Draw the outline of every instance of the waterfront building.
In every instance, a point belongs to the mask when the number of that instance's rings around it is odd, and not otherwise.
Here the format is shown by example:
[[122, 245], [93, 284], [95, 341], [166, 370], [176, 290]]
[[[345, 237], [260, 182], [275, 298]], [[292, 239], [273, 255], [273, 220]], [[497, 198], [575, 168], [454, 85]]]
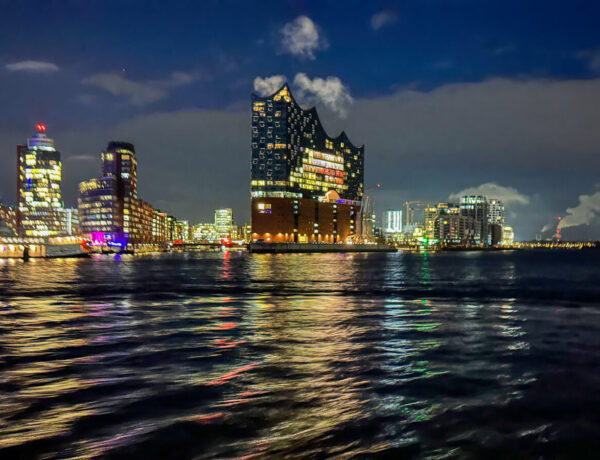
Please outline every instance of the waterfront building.
[[488, 199], [488, 219], [489, 223], [496, 224], [503, 226], [505, 225], [505, 208], [504, 204], [501, 200], [495, 199]]
[[514, 244], [514, 232], [512, 227], [508, 226], [504, 226], [502, 234], [503, 234], [502, 245], [510, 246]]
[[472, 244], [483, 245], [485, 246], [489, 244], [488, 237], [488, 227], [489, 205], [486, 197], [478, 195], [476, 196], [462, 196], [460, 200], [460, 211], [463, 216], [472, 218], [475, 224], [471, 231], [471, 229], [464, 235], [465, 243]]
[[135, 201], [137, 197], [137, 163], [133, 144], [123, 142], [111, 141], [101, 155], [102, 165], [102, 174], [100, 178], [95, 178], [81, 183], [79, 188], [80, 193], [78, 203], [81, 233], [87, 235], [94, 241], [108, 242], [112, 245], [125, 247], [130, 239], [132, 230]]
[[[439, 202], [435, 208], [436, 212], [433, 223], [433, 239], [444, 245], [462, 245], [468, 242], [470, 237], [475, 231], [475, 220], [469, 216], [463, 215], [459, 204], [448, 202]], [[431, 209], [429, 212], [432, 213]]]
[[170, 237], [171, 241], [179, 241], [186, 242], [190, 240], [190, 230], [188, 221], [183, 221], [175, 220], [173, 227], [171, 238]]
[[11, 206], [6, 205], [0, 203], [0, 236], [12, 236], [16, 235], [16, 216], [15, 209]]
[[20, 236], [37, 237], [45, 237], [58, 236], [61, 231], [61, 224], [59, 210], [62, 206], [61, 184], [62, 176], [62, 165], [59, 151], [54, 146], [54, 140], [46, 136], [46, 126], [40, 123], [36, 125], [37, 133], [27, 140], [27, 144], [17, 146], [17, 180], [16, 203], [16, 226], [17, 232]]
[[425, 235], [428, 239], [433, 240], [435, 237], [435, 220], [438, 215], [438, 207], [428, 205], [424, 211]]
[[193, 240], [196, 242], [203, 242], [208, 243], [219, 242], [221, 238], [220, 238], [214, 223], [199, 223], [193, 227]]
[[242, 230], [242, 237], [245, 243], [250, 243], [252, 240], [252, 225], [247, 223], [243, 225]]
[[505, 208], [503, 202], [497, 199], [488, 199], [488, 205], [489, 241], [490, 245], [495, 245], [501, 243], [503, 239], [503, 229], [505, 225]]
[[231, 207], [224, 209], [219, 209], [215, 210], [214, 221], [215, 228], [219, 238], [220, 239], [232, 236], [233, 226], [233, 216]]
[[251, 182], [251, 208], [253, 240], [281, 242], [329, 242], [346, 241], [357, 233], [357, 220], [360, 213], [363, 189], [364, 146], [355, 147], [343, 132], [334, 138], [328, 136], [322, 126], [315, 108], [304, 110], [295, 102], [287, 84], [268, 97], [252, 95]]
[[80, 183], [78, 204], [81, 234], [87, 237], [95, 244], [112, 246], [124, 248], [129, 244], [161, 243], [169, 240], [172, 233], [169, 216], [138, 197], [137, 188], [137, 162], [134, 145], [126, 142], [111, 141], [101, 155], [102, 165], [102, 176]]
[[79, 231], [79, 214], [78, 209], [72, 208], [61, 208], [59, 210], [61, 226], [60, 234], [66, 236], [74, 236], [78, 235]]

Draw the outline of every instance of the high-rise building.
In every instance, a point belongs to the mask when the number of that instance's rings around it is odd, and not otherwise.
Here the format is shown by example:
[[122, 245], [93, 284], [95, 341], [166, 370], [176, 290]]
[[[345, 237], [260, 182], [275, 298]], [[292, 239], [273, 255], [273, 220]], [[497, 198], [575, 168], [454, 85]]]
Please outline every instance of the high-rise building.
[[174, 218], [159, 210], [139, 198], [137, 192], [137, 162], [134, 147], [132, 143], [111, 141], [101, 156], [102, 162], [102, 176], [80, 184], [79, 206], [80, 232], [91, 240], [93, 244], [113, 246], [123, 248], [130, 244], [164, 243], [173, 237]]
[[59, 210], [62, 206], [61, 186], [62, 172], [62, 165], [59, 152], [55, 149], [53, 139], [47, 137], [45, 124], [40, 123], [36, 125], [37, 131], [36, 135], [28, 139], [26, 144], [17, 146], [17, 170], [16, 223], [17, 231], [20, 236], [47, 237], [60, 235], [61, 225]]
[[219, 209], [215, 210], [214, 221], [215, 228], [219, 238], [231, 237], [232, 230], [233, 224], [233, 220], [232, 209], [227, 208], [225, 209]]
[[439, 241], [442, 245], [463, 245], [472, 242], [472, 236], [475, 231], [475, 219], [461, 213], [461, 209], [459, 204], [446, 202], [439, 202], [436, 208], [437, 214], [434, 220], [434, 239]]
[[472, 218], [475, 222], [474, 228], [465, 235], [465, 242], [481, 245], [488, 245], [488, 219], [489, 209], [487, 197], [478, 195], [479, 196], [462, 196], [460, 202], [460, 207], [461, 215]]
[[328, 136], [322, 126], [315, 108], [304, 110], [294, 100], [287, 84], [268, 97], [252, 96], [251, 183], [253, 240], [283, 242], [330, 242], [345, 241], [357, 232], [356, 228], [363, 192], [364, 146], [357, 147], [352, 144], [344, 132], [334, 138]]
[[488, 199], [488, 219], [489, 223], [496, 224], [503, 226], [505, 225], [505, 209], [504, 205], [502, 201], [497, 199]]
[[435, 220], [438, 214], [438, 210], [437, 207], [428, 205], [424, 211], [425, 235], [430, 240], [434, 239], [435, 235]]
[[102, 163], [102, 177], [80, 183], [79, 209], [80, 227], [82, 234], [89, 235], [92, 241], [108, 242], [112, 245], [125, 247], [132, 236], [136, 240], [136, 229], [134, 229], [134, 219], [139, 213], [134, 208], [139, 207], [135, 202], [137, 198], [137, 163], [133, 144], [122, 142], [111, 141], [101, 155]]

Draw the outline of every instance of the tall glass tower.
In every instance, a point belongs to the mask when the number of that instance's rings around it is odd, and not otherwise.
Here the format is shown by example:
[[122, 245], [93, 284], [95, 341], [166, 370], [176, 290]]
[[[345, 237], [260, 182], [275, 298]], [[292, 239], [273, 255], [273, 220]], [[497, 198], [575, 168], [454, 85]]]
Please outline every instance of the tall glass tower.
[[53, 139], [48, 138], [46, 134], [46, 126], [40, 122], [36, 127], [37, 131], [36, 135], [28, 139], [26, 144], [17, 146], [17, 166], [16, 221], [17, 231], [20, 236], [33, 237], [49, 237], [61, 235], [61, 216], [59, 211], [62, 207], [61, 185], [62, 173], [62, 165], [59, 152], [55, 149]]

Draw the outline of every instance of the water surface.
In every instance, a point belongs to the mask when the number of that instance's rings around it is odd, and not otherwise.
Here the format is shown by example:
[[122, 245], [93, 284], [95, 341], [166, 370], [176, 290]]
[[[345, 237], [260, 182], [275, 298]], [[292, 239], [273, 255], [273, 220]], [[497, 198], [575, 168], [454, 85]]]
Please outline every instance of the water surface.
[[5, 458], [199, 458], [261, 456], [464, 457], [485, 456], [564, 457], [596, 452], [600, 444], [600, 251], [540, 251], [419, 254], [349, 254], [251, 255], [240, 252], [169, 254], [142, 256], [99, 256], [88, 259], [0, 261], [0, 457]]

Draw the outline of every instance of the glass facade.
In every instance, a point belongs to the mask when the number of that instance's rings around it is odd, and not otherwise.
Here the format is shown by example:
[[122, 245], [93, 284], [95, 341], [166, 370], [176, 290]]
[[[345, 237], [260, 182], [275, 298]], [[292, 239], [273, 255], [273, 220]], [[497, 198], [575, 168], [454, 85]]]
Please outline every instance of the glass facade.
[[225, 209], [219, 209], [215, 210], [215, 217], [214, 221], [215, 227], [216, 232], [219, 238], [223, 238], [230, 237], [232, 232], [233, 222], [232, 209], [227, 208]]
[[252, 96], [251, 167], [252, 227], [252, 240], [270, 242], [332, 242], [351, 241], [359, 232], [357, 227], [363, 195], [364, 146], [357, 147], [352, 144], [344, 132], [334, 138], [328, 136], [321, 124], [315, 108], [304, 110], [294, 100], [287, 84], [268, 97]]
[[17, 231], [20, 236], [41, 237], [49, 237], [61, 235], [61, 217], [59, 211], [62, 207], [61, 185], [62, 175], [62, 165], [59, 152], [54, 148], [54, 141], [45, 135], [46, 126], [38, 123], [36, 135], [28, 140], [27, 144], [17, 146], [17, 201], [16, 219]]
[[252, 197], [313, 198], [323, 197], [330, 190], [335, 190], [341, 199], [360, 202], [363, 195], [363, 164], [364, 146], [356, 147], [351, 143], [344, 132], [334, 138], [329, 137], [322, 126], [315, 108], [304, 110], [294, 101], [288, 86], [284, 85], [279, 91], [268, 97], [252, 96], [252, 144], [251, 187]]
[[133, 144], [122, 142], [109, 142], [106, 150], [101, 154], [102, 164], [102, 176], [82, 183], [79, 188], [80, 193], [78, 202], [81, 233], [90, 236], [93, 241], [106, 242], [116, 245], [125, 246], [134, 232], [133, 224], [135, 203], [137, 199], [137, 162], [135, 156], [135, 150]]

